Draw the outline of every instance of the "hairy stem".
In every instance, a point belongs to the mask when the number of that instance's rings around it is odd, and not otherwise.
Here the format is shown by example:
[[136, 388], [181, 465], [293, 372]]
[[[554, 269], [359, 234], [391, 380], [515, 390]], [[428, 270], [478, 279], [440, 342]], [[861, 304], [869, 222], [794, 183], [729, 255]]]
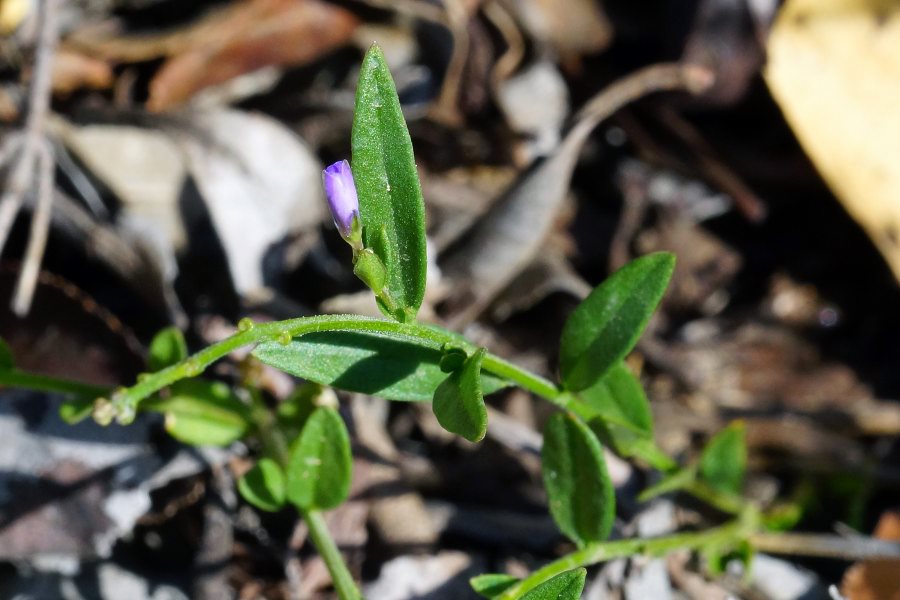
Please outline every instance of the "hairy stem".
[[96, 397], [108, 393], [109, 388], [81, 382], [21, 371], [14, 369], [0, 370], [0, 386], [5, 386], [80, 396]]
[[[433, 327], [350, 315], [321, 315], [255, 325], [213, 345], [207, 347], [177, 364], [147, 376], [131, 387], [117, 390], [110, 399], [111, 407], [105, 402], [101, 404], [105, 410], [111, 409], [121, 422], [127, 422], [132, 419], [141, 400], [178, 380], [199, 375], [210, 365], [238, 348], [266, 341], [282, 339], [286, 336], [296, 337], [315, 332], [328, 331], [355, 331], [388, 332], [408, 338], [411, 342], [438, 349], [447, 344], [458, 345], [462, 342], [456, 334]], [[563, 391], [550, 382], [492, 355], [487, 355], [483, 364], [485, 370], [510, 380], [518, 385], [563, 407], [568, 406], [562, 399]], [[475, 347], [465, 341], [470, 351]]]
[[322, 514], [316, 510], [306, 510], [300, 509], [301, 515], [309, 527], [310, 537], [319, 554], [324, 561], [332, 578], [334, 587], [340, 600], [361, 600], [361, 595], [335, 543], [328, 530]]
[[696, 549], [713, 546], [725, 546], [745, 540], [752, 534], [755, 528], [755, 522], [751, 519], [739, 519], [706, 531], [681, 533], [654, 538], [640, 539], [629, 539], [592, 543], [541, 568], [505, 591], [497, 600], [515, 600], [552, 577], [569, 570], [595, 564], [617, 558], [641, 554], [658, 555], [677, 549]]

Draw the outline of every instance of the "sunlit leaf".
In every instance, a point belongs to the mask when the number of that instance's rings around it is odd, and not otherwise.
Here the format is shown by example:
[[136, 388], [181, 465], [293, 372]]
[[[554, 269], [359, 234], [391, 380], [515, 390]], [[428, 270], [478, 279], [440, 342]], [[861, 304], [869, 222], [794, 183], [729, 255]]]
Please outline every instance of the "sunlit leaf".
[[560, 367], [563, 383], [568, 390], [579, 391], [588, 388], [631, 351], [662, 297], [674, 269], [675, 257], [668, 253], [655, 253], [636, 259], [612, 275], [594, 290], [572, 313], [564, 326], [560, 349]]
[[582, 568], [564, 572], [549, 579], [522, 596], [519, 600], [578, 600], [585, 585], [586, 569]]
[[300, 435], [292, 447], [286, 475], [286, 495], [291, 502], [304, 510], [333, 508], [345, 500], [349, 492], [352, 466], [349, 435], [342, 419], [336, 410], [320, 406], [308, 417]]
[[426, 270], [424, 206], [411, 142], [392, 78], [383, 54], [377, 45], [373, 45], [366, 54], [360, 72], [352, 132], [352, 167], [359, 197], [365, 245], [376, 253], [387, 269], [387, 288], [398, 306], [394, 312], [379, 304], [385, 314], [400, 321], [408, 322], [414, 320], [424, 295]]
[[542, 470], [544, 483], [548, 496], [550, 512], [561, 531], [580, 546], [588, 542], [601, 541], [607, 538], [611, 530], [615, 513], [615, 502], [614, 489], [606, 468], [602, 447], [593, 432], [578, 418], [571, 414], [557, 413], [550, 417], [545, 427], [542, 454]]
[[459, 370], [452, 372], [435, 390], [432, 408], [437, 419], [443, 428], [472, 442], [477, 442], [484, 438], [487, 428], [487, 410], [484, 402], [481, 381], [481, 365], [487, 350], [481, 348], [465, 361]]
[[[261, 343], [253, 352], [254, 356], [263, 362], [298, 377], [335, 388], [378, 396], [391, 400], [412, 401], [431, 401], [436, 389], [448, 376], [440, 367], [442, 352], [437, 349], [424, 347], [402, 337], [383, 332], [322, 331], [296, 338], [286, 345], [276, 342]], [[488, 394], [509, 385], [500, 379], [485, 373], [482, 377], [483, 394]]]

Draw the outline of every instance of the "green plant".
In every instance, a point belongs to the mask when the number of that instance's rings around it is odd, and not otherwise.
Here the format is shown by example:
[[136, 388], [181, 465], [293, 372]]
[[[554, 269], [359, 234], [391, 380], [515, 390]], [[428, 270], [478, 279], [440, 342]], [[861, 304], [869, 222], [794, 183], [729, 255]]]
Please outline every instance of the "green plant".
[[[16, 371], [9, 350], [0, 345], [0, 383], [61, 392], [71, 396], [62, 409], [63, 418], [73, 422], [90, 415], [101, 424], [129, 424], [141, 410], [164, 413], [166, 428], [175, 438], [194, 445], [225, 445], [242, 438], [256, 439], [260, 459], [238, 482], [242, 497], [263, 511], [276, 511], [292, 504], [309, 526], [311, 538], [330, 570], [338, 595], [345, 600], [361, 596], [324, 524], [321, 512], [341, 504], [348, 496], [352, 464], [349, 435], [342, 419], [322, 386], [371, 394], [398, 401], [430, 401], [442, 427], [471, 441], [483, 439], [488, 425], [484, 395], [517, 385], [561, 409], [546, 422], [542, 455], [543, 474], [551, 513], [561, 531], [575, 543], [576, 550], [521, 580], [496, 573], [473, 578], [472, 587], [487, 598], [578, 598], [584, 585], [585, 566], [615, 557], [691, 548], [717, 556], [744, 548], [766, 522], [759, 508], [741, 496], [746, 452], [742, 425], [734, 424], [712, 440], [697, 464], [682, 468], [655, 445], [652, 415], [639, 381], [624, 362], [661, 299], [674, 269], [675, 257], [665, 253], [647, 255], [625, 266], [596, 288], [569, 317], [560, 341], [560, 383], [555, 383], [508, 362], [451, 331], [415, 321], [424, 294], [426, 266], [424, 208], [409, 137], [392, 80], [380, 50], [373, 45], [362, 64], [352, 136], [353, 164], [339, 162], [325, 170], [325, 184], [338, 231], [353, 249], [354, 272], [371, 288], [386, 319], [349, 315], [323, 315], [261, 324], [241, 320], [237, 333], [188, 357], [182, 334], [173, 328], [161, 331], [151, 343], [148, 370], [133, 386], [112, 391]], [[645, 499], [668, 490], [685, 490], [730, 516], [717, 528], [656, 538], [608, 541], [615, 514], [615, 493], [606, 469], [604, 446], [624, 457], [639, 460], [663, 472], [662, 482], [644, 493]], [[199, 377], [211, 364], [247, 344], [252, 346], [255, 359], [309, 381], [274, 411], [267, 406], [250, 375], [239, 389]]]

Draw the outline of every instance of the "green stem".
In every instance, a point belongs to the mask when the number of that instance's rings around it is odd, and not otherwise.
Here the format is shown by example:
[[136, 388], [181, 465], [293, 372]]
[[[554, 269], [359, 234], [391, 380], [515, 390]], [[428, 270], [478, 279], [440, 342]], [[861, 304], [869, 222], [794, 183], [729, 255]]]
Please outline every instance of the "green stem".
[[301, 516], [308, 525], [311, 539], [319, 554], [324, 561], [332, 577], [334, 587], [340, 600], [361, 600], [361, 595], [351, 575], [348, 570], [339, 550], [329, 532], [321, 513], [316, 510], [306, 510], [300, 509]]
[[[412, 342], [440, 350], [445, 344], [460, 345], [461, 339], [456, 334], [433, 327], [350, 315], [321, 315], [275, 322], [259, 324], [205, 348], [177, 364], [147, 376], [131, 387], [118, 389], [110, 398], [115, 414], [126, 419], [136, 413], [138, 403], [143, 399], [178, 380], [199, 375], [211, 364], [241, 347], [266, 341], [297, 337], [310, 333], [325, 331], [358, 331], [387, 332], [407, 338]], [[566, 407], [562, 390], [550, 382], [492, 355], [487, 355], [482, 366], [490, 372], [509, 379], [518, 385], [561, 406]], [[462, 342], [471, 350], [475, 347], [467, 342]]]
[[504, 592], [497, 600], [515, 600], [550, 578], [572, 569], [588, 566], [613, 559], [641, 554], [660, 555], [676, 549], [696, 549], [712, 546], [726, 546], [746, 539], [755, 531], [755, 522], [751, 519], [739, 519], [715, 528], [699, 532], [689, 532], [654, 538], [618, 540], [592, 543], [541, 568]]
[[101, 396], [109, 392], [109, 388], [80, 382], [21, 371], [14, 369], [0, 370], [0, 386], [7, 386], [34, 390], [92, 397]]

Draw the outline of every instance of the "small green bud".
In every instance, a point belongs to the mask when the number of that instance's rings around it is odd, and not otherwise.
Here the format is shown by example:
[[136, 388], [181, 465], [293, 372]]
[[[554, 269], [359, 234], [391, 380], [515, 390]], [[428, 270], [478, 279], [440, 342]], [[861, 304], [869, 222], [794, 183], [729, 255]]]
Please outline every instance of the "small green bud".
[[387, 275], [386, 269], [380, 258], [370, 248], [365, 248], [355, 253], [354, 258], [354, 274], [368, 286], [377, 297], [383, 293]]

